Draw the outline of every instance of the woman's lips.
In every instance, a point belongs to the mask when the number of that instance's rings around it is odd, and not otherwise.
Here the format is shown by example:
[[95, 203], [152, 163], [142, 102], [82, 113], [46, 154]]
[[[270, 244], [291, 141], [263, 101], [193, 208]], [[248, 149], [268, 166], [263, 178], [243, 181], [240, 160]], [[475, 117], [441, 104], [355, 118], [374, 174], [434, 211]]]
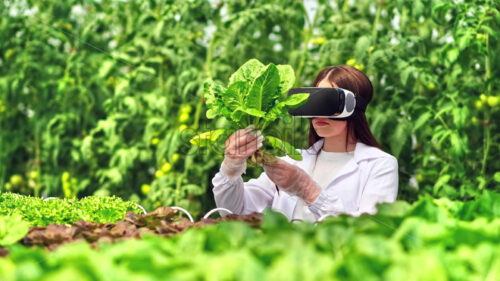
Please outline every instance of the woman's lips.
[[330, 125], [326, 122], [320, 121], [315, 122], [315, 125], [318, 126], [325, 126]]

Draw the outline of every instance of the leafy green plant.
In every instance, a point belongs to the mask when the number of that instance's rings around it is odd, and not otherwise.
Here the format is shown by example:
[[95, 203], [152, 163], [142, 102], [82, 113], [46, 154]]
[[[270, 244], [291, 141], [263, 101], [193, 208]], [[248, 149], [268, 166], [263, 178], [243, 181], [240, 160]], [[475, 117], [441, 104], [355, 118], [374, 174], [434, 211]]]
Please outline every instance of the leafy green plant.
[[[188, 280], [402, 280], [410, 278], [416, 280], [483, 280], [485, 276], [495, 280], [500, 272], [498, 266], [500, 259], [500, 205], [499, 194], [487, 191], [474, 203], [424, 197], [412, 204], [400, 200], [392, 204], [379, 204], [377, 215], [345, 216], [331, 217], [315, 225], [308, 223], [291, 223], [280, 213], [267, 211], [263, 214], [261, 226], [250, 226], [241, 222], [222, 222], [200, 228], [191, 228], [180, 234], [164, 237], [143, 234], [142, 239], [129, 239], [111, 244], [101, 242], [93, 247], [85, 242], [62, 245], [53, 252], [38, 248], [30, 249], [20, 245], [10, 245], [8, 256], [0, 259], [0, 280], [73, 280], [77, 279], [108, 280], [112, 277], [118, 280], [156, 280], [161, 279]], [[115, 224], [116, 230], [111, 233], [116, 240], [123, 231], [123, 225]], [[158, 230], [168, 226], [167, 231], [176, 230], [175, 226], [162, 223]]]
[[[0, 2], [0, 104], [0, 190], [39, 196], [65, 196], [112, 195], [139, 202], [149, 209], [164, 205], [181, 205], [197, 215], [215, 206], [210, 191], [210, 180], [221, 161], [221, 154], [210, 149], [200, 154], [188, 141], [196, 133], [211, 129], [228, 129], [226, 118], [207, 119], [205, 114], [204, 83], [207, 79], [227, 82], [236, 69], [251, 58], [294, 67], [295, 86], [311, 86], [316, 73], [325, 66], [348, 64], [365, 71], [374, 85], [374, 97], [366, 113], [370, 127], [384, 149], [398, 158], [400, 172], [399, 199], [415, 200], [422, 194], [470, 200], [487, 190], [500, 190], [494, 174], [500, 170], [498, 155], [500, 108], [497, 100], [500, 95], [499, 72], [499, 22], [498, 1], [457, 1], [427, 0], [369, 1], [221, 0], [216, 4], [212, 1], [156, 0], [110, 1], [45, 0]], [[292, 124], [281, 119], [272, 125], [284, 140], [297, 147], [307, 148], [308, 120], [295, 120]], [[257, 176], [261, 171], [250, 166], [246, 176]], [[163, 169], [167, 162], [172, 168]]]
[[[240, 67], [230, 78], [227, 88], [212, 80], [205, 81], [205, 97], [208, 108], [207, 113], [207, 118], [212, 119], [220, 115], [231, 122], [229, 128], [206, 132], [192, 138], [190, 143], [201, 146], [205, 146], [216, 142], [220, 136], [227, 136], [229, 132], [252, 126], [263, 133], [273, 148], [280, 150], [296, 160], [302, 160], [301, 156], [291, 144], [276, 137], [266, 135], [266, 128], [279, 118], [290, 118], [287, 109], [299, 106], [307, 101], [309, 94], [298, 94], [287, 96], [287, 92], [294, 84], [295, 80], [294, 71], [290, 65], [275, 65], [271, 63], [266, 66], [256, 59], [251, 59]], [[272, 162], [274, 158], [258, 150], [252, 157], [254, 163]]]
[[63, 224], [71, 224], [80, 220], [103, 223], [112, 222], [122, 220], [128, 211], [132, 211], [139, 214], [141, 211], [134, 202], [125, 202], [121, 199], [116, 197], [105, 197], [91, 196], [80, 199], [56, 199], [44, 200], [38, 197], [23, 196], [18, 194], [10, 193], [4, 193], [0, 195], [0, 215], [20, 215], [25, 222], [32, 226], [45, 226], [52, 223]]
[[29, 228], [28, 223], [23, 220], [21, 215], [16, 214], [6, 216], [0, 215], [0, 246], [7, 246], [15, 243], [24, 237], [28, 232]]

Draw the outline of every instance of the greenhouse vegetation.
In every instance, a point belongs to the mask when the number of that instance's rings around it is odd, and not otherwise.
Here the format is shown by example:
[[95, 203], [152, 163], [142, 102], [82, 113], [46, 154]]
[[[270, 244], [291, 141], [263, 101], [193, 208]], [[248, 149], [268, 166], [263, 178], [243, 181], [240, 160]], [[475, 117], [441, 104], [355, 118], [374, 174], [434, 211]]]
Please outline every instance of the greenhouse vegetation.
[[[22, 0], [0, 2], [0, 280], [318, 280], [500, 280], [500, 129], [500, 1], [403, 0], [383, 1], [355, 0], [227, 0], [43, 1]], [[249, 63], [258, 66], [254, 78], [266, 70], [270, 77], [269, 83], [275, 91], [296, 87], [310, 87], [317, 72], [329, 65], [350, 65], [366, 73], [374, 85], [374, 98], [366, 111], [370, 127], [383, 149], [399, 159], [399, 191], [396, 203], [378, 205], [377, 215], [330, 217], [319, 223], [289, 223], [283, 215], [270, 211], [260, 214], [205, 219], [200, 217], [215, 207], [210, 179], [217, 173], [224, 155], [220, 141], [234, 130], [253, 124], [266, 130], [264, 150], [271, 155], [294, 154], [294, 148], [307, 148], [308, 120], [287, 116], [284, 97], [258, 105], [221, 99], [221, 94], [251, 86], [257, 81], [238, 81], [238, 70]], [[256, 177], [264, 170], [258, 165], [249, 165], [244, 180]], [[189, 210], [195, 219], [191, 221], [171, 205]], [[274, 105], [276, 116], [262, 115]], [[250, 99], [263, 98], [262, 92], [256, 91]], [[286, 106], [295, 106], [302, 101], [294, 100]]]

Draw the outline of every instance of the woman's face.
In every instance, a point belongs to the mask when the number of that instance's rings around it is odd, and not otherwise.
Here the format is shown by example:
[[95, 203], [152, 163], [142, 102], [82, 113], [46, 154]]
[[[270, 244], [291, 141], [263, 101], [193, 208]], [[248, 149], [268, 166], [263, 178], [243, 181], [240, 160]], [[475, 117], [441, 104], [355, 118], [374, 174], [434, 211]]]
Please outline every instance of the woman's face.
[[[345, 135], [347, 132], [347, 121], [338, 121], [325, 118], [316, 117], [312, 119], [312, 124], [318, 136], [326, 138], [331, 137], [335, 137]], [[338, 88], [337, 84], [333, 83], [333, 86], [327, 79], [323, 79], [316, 87], [334, 87]]]

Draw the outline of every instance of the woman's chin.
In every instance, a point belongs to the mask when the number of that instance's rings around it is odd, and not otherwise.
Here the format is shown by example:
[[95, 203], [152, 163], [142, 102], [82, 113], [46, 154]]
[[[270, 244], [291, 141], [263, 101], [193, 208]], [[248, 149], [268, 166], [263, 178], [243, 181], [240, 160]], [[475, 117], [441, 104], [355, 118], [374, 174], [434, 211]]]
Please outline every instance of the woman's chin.
[[331, 128], [319, 127], [315, 127], [315, 130], [319, 137], [320, 136], [327, 135], [331, 134]]
[[326, 133], [324, 133], [316, 131], [317, 135], [320, 137], [325, 138], [330, 136], [330, 134]]
[[342, 132], [332, 132], [331, 128], [330, 130], [316, 129], [316, 133], [318, 136], [323, 138], [334, 137], [342, 135]]

